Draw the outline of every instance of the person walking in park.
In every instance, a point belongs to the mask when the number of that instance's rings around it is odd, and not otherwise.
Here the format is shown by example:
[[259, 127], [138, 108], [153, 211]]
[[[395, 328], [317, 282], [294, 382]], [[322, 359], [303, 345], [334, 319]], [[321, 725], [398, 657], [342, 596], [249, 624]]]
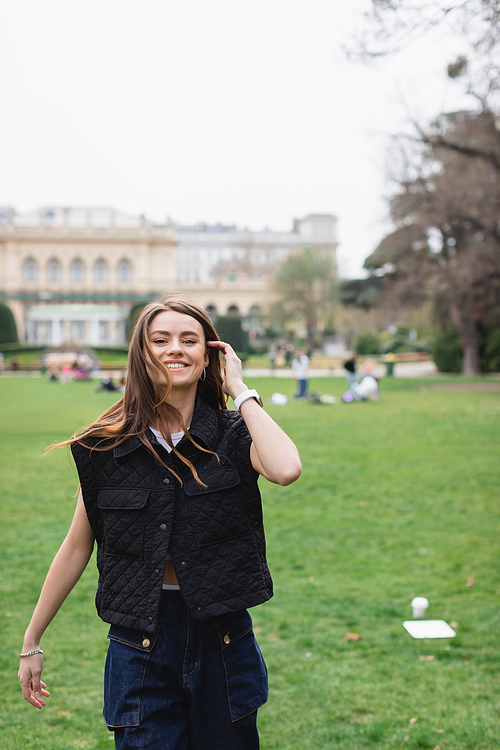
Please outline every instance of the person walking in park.
[[296, 356], [292, 363], [292, 370], [297, 383], [296, 399], [305, 398], [307, 391], [308, 371], [310, 359], [302, 349], [296, 351]]
[[351, 391], [357, 387], [358, 381], [358, 376], [356, 370], [356, 358], [353, 354], [348, 360], [344, 362], [344, 368], [346, 372], [346, 378], [347, 382], [348, 390]]
[[[41, 678], [43, 661], [40, 638], [85, 569], [97, 541], [98, 586], [95, 605], [101, 618], [110, 625], [104, 681], [104, 720], [115, 735], [116, 750], [255, 750], [260, 746], [256, 724], [257, 709], [267, 700], [267, 674], [247, 609], [268, 600], [274, 594], [267, 561], [258, 476], [285, 486], [298, 479], [302, 469], [296, 446], [263, 409], [258, 395], [243, 383], [241, 363], [230, 345], [219, 340], [208, 316], [199, 306], [179, 298], [165, 298], [144, 308], [136, 325], [130, 347], [127, 383], [123, 397], [88, 427], [60, 445], [70, 445], [79, 474], [80, 490], [72, 525], [51, 566], [24, 639], [19, 674], [24, 698], [37, 709], [45, 706], [49, 693]], [[234, 400], [235, 411], [226, 409], [227, 396]]]

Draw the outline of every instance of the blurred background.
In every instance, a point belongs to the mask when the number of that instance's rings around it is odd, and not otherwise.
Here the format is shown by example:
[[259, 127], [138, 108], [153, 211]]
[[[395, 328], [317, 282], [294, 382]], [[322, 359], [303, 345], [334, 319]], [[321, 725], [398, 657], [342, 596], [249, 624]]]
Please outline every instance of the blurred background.
[[500, 370], [498, 234], [498, 4], [492, 0], [465, 0], [444, 6], [437, 0], [418, 8], [408, 1], [288, 2], [144, 2], [69, 3], [5, 2], [0, 11], [0, 61], [4, 72], [0, 134], [0, 338], [6, 364], [14, 357], [22, 367], [39, 360], [42, 352], [17, 348], [71, 345], [125, 349], [138, 308], [160, 292], [180, 288], [189, 292], [216, 318], [240, 317], [234, 345], [246, 355], [264, 355], [271, 345], [306, 344], [310, 351], [339, 361], [353, 351], [370, 355], [428, 353], [440, 370], [471, 373]]

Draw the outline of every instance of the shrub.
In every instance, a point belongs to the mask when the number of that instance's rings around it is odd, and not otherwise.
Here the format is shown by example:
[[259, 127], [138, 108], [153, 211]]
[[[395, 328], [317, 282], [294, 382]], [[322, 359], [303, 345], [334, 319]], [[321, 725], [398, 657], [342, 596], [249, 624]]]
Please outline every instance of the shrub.
[[486, 337], [484, 350], [484, 354], [482, 358], [482, 370], [486, 372], [500, 372], [500, 329], [496, 329], [489, 332]]
[[359, 333], [356, 340], [355, 351], [357, 355], [378, 354], [380, 351], [380, 344], [381, 344], [379, 336], [370, 330], [366, 330]]
[[237, 315], [218, 316], [215, 326], [221, 340], [230, 344], [236, 352], [248, 352], [248, 333], [242, 329], [242, 317]]
[[0, 303], [0, 344], [18, 342], [18, 335], [15, 320], [11, 309], [6, 305]]
[[134, 304], [130, 310], [126, 326], [126, 335], [127, 341], [130, 341], [135, 325], [140, 314], [142, 310], [148, 303], [148, 301], [145, 301]]
[[453, 330], [449, 330], [440, 334], [436, 339], [434, 349], [434, 361], [439, 371], [442, 372], [457, 373], [462, 371], [463, 361], [463, 352], [457, 331]]

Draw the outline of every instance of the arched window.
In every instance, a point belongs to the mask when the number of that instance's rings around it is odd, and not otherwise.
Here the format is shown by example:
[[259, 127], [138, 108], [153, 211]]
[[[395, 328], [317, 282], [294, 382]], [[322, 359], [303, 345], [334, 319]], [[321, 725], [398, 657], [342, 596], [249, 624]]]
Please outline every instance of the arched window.
[[120, 283], [130, 283], [132, 280], [132, 267], [131, 262], [127, 259], [123, 259], [118, 262], [117, 271], [117, 281]]
[[109, 267], [107, 261], [103, 259], [99, 259], [95, 261], [94, 268], [94, 282], [99, 283], [107, 283], [109, 279]]
[[216, 316], [217, 314], [217, 308], [215, 305], [211, 304], [210, 304], [206, 306], [206, 312], [207, 312], [209, 316]]
[[52, 283], [60, 282], [62, 276], [61, 265], [60, 261], [56, 258], [51, 258], [47, 263], [47, 267], [46, 271], [47, 275], [47, 282]]
[[77, 283], [81, 283], [85, 281], [85, 265], [81, 259], [75, 259], [71, 262], [70, 269], [70, 278], [71, 282]]
[[228, 315], [239, 315], [240, 313], [240, 311], [237, 305], [232, 305], [228, 307], [227, 312]]
[[253, 318], [257, 318], [261, 316], [262, 314], [262, 308], [258, 305], [252, 305], [249, 310], [249, 317]]
[[33, 258], [26, 258], [23, 263], [23, 282], [34, 282], [38, 281], [38, 265], [37, 261]]

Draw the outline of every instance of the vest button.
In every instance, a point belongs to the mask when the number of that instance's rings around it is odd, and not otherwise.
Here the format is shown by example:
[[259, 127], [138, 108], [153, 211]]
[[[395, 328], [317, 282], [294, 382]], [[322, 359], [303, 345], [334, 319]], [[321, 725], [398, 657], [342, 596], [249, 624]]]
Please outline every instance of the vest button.
[[157, 569], [156, 569], [153, 574], [156, 577], [158, 577], [160, 573], [161, 572]]
[[147, 618], [147, 620], [148, 624], [152, 624], [153, 623], [153, 619], [151, 616]]
[[164, 478], [163, 480], [163, 484], [166, 485], [168, 485], [170, 483], [170, 479], [168, 478]]
[[181, 566], [186, 566], [186, 561], [182, 561], [181, 564]]
[[162, 523], [163, 524], [160, 524], [159, 528], [161, 529], [159, 530], [165, 531], [167, 528], [166, 524]]

